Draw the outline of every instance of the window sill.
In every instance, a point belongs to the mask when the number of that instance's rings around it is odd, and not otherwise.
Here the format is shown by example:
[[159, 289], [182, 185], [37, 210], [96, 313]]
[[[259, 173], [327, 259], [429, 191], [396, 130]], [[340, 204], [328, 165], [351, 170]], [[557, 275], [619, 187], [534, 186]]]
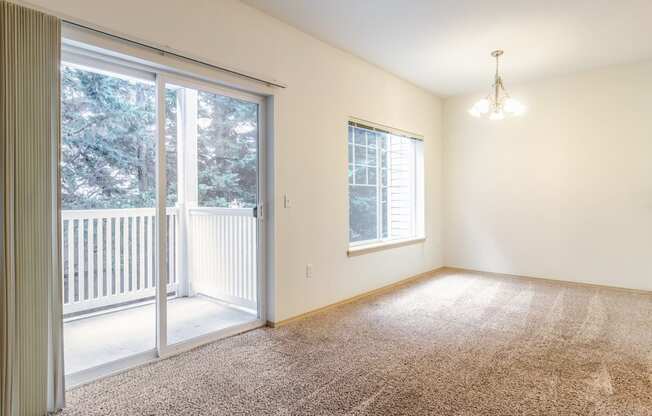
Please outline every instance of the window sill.
[[352, 246], [348, 248], [347, 253], [348, 256], [351, 257], [369, 253], [403, 246], [421, 243], [426, 240], [425, 236], [420, 237], [415, 237], [404, 239], [388, 241], [376, 243], [366, 244], [358, 246]]

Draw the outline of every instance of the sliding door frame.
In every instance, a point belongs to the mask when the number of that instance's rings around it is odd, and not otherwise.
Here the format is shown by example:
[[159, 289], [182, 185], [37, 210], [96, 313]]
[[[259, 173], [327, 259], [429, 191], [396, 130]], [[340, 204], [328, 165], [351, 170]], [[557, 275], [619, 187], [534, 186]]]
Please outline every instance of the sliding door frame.
[[[157, 275], [157, 352], [159, 357], [164, 358], [191, 349], [203, 344], [267, 325], [266, 315], [265, 254], [266, 229], [263, 216], [265, 207], [263, 203], [266, 199], [266, 167], [265, 124], [266, 114], [265, 97], [236, 90], [200, 80], [158, 71], [156, 78], [157, 100], [157, 200], [158, 229], [163, 230], [157, 243], [159, 257], [157, 263], [159, 271]], [[167, 201], [165, 116], [166, 112], [165, 91], [167, 84], [208, 92], [257, 104], [258, 108], [257, 121], [258, 125], [257, 152], [257, 175], [258, 179], [256, 213], [256, 244], [257, 316], [255, 320], [198, 336], [172, 344], [167, 343], [167, 285], [161, 282], [167, 282], [167, 269], [165, 256], [167, 231], [166, 216]]]
[[167, 227], [166, 198], [167, 194], [166, 177], [166, 164], [165, 111], [166, 107], [165, 100], [165, 79], [157, 72], [156, 77], [156, 122], [157, 126], [156, 167], [156, 211], [157, 215], [156, 240], [156, 311], [156, 347], [159, 358], [167, 345], [167, 283], [168, 279], [167, 256]]
[[[176, 67], [167, 63], [170, 59], [112, 39], [103, 35], [76, 28], [63, 26], [63, 61], [70, 55], [72, 63], [154, 81], [156, 88], [156, 155], [156, 259], [156, 344], [152, 349], [70, 374], [65, 375], [67, 388], [83, 384], [192, 349], [200, 345], [267, 325], [268, 293], [268, 268], [273, 266], [268, 261], [268, 250], [272, 250], [273, 240], [266, 232], [273, 232], [273, 226], [268, 225], [268, 210], [267, 201], [273, 185], [267, 175], [274, 175], [267, 163], [274, 160], [267, 142], [273, 135], [274, 115], [267, 113], [273, 111], [275, 96], [271, 87], [240, 80], [236, 77], [182, 62]], [[166, 236], [167, 232], [166, 199], [167, 192], [166, 179], [165, 118], [165, 87], [167, 83], [193, 88], [252, 102], [258, 103], [258, 194], [256, 210], [257, 284], [257, 320], [210, 333], [170, 345], [167, 341], [167, 284], [160, 284], [167, 281]]]

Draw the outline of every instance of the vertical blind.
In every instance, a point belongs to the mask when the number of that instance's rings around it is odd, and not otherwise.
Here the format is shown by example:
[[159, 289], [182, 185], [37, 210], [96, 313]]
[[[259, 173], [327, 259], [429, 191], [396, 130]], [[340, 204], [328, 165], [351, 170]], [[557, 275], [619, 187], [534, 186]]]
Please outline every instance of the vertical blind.
[[58, 186], [60, 22], [54, 17], [0, 0], [0, 158], [0, 198], [2, 217], [0, 229], [0, 377], [0, 416], [39, 415], [62, 407], [64, 394], [61, 328], [61, 287], [58, 262]]

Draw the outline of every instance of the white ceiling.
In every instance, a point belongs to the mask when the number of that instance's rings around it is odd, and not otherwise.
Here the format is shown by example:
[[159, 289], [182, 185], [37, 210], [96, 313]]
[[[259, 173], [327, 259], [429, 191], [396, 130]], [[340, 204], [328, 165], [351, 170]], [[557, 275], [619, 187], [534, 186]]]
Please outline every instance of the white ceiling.
[[652, 0], [338, 0], [242, 0], [247, 3], [331, 44], [348, 51], [397, 75], [442, 96], [479, 91], [488, 87], [492, 79], [493, 62], [489, 54], [493, 49], [504, 48], [503, 73], [506, 83], [538, 79], [613, 64], [641, 61], [652, 58]]

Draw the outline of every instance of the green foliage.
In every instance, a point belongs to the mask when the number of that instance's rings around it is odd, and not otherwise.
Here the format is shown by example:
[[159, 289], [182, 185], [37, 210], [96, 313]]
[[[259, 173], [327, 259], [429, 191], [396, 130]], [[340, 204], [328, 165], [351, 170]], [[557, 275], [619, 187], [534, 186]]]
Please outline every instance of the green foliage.
[[62, 209], [118, 208], [154, 206], [155, 173], [155, 89], [153, 84], [136, 82], [65, 66], [62, 70], [62, 158], [61, 162], [62, 186]]
[[[94, 72], [68, 66], [62, 66], [62, 154], [62, 209], [96, 209], [154, 207], [156, 194], [156, 94], [154, 84]], [[237, 206], [253, 207], [257, 200], [257, 127], [258, 105], [214, 94], [200, 92], [198, 106], [198, 191], [200, 205], [220, 207]], [[166, 144], [167, 204], [172, 207], [177, 201], [177, 90], [167, 89], [166, 94]]]
[[354, 242], [374, 239], [378, 238], [377, 233], [377, 196], [375, 187], [370, 187], [351, 185], [349, 187], [349, 241]]
[[198, 92], [198, 194], [200, 206], [227, 207], [252, 207], [256, 205], [257, 197], [257, 142], [258, 132], [257, 128], [258, 108], [256, 104], [210, 93]]

